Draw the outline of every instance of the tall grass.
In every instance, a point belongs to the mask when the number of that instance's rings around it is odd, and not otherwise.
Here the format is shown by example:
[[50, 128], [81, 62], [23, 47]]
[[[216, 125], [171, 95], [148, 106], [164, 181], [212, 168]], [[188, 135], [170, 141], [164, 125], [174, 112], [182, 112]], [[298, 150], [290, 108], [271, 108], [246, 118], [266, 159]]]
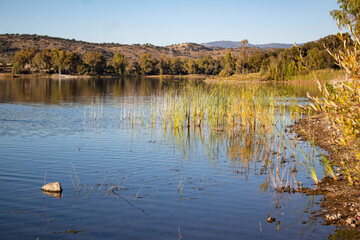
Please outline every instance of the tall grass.
[[[294, 98], [283, 97], [276, 89], [270, 86], [232, 85], [219, 84], [211, 85], [198, 84], [193, 82], [172, 86], [152, 98], [149, 112], [143, 111], [141, 115], [132, 114], [132, 107], [126, 111], [128, 115], [122, 119], [128, 119], [132, 122], [140, 122], [140, 118], [151, 122], [150, 127], [163, 127], [165, 139], [173, 141], [176, 147], [186, 156], [188, 151], [196, 151], [197, 146], [202, 146], [211, 159], [216, 159], [220, 146], [225, 146], [227, 155], [232, 160], [244, 163], [245, 173], [247, 175], [251, 164], [262, 164], [261, 170], [269, 170], [272, 179], [271, 184], [277, 188], [281, 189], [285, 186], [296, 185], [296, 180], [292, 179], [297, 164], [286, 159], [292, 159], [294, 145], [293, 141], [284, 141], [284, 130], [291, 120], [297, 119], [306, 114], [298, 105]], [[284, 168], [286, 160], [290, 163], [288, 167]]]
[[320, 81], [328, 81], [336, 79], [341, 76], [345, 75], [345, 71], [330, 69], [322, 69], [320, 70], [315, 70], [310, 72], [306, 72], [301, 74], [295, 74], [294, 76], [290, 76], [288, 79], [289, 80], [308, 81], [313, 81], [314, 77], [314, 76]]
[[[201, 128], [209, 126], [212, 130], [219, 131], [224, 131], [230, 134], [235, 134], [241, 131], [253, 131], [264, 135], [269, 132], [273, 131], [273, 126], [280, 121], [285, 122], [279, 118], [279, 112], [281, 117], [285, 117], [284, 110], [289, 107], [284, 105], [284, 99], [279, 99], [278, 94], [275, 90], [271, 88], [265, 89], [261, 87], [243, 86], [213, 85], [198, 85], [191, 83], [166, 92], [163, 99], [164, 103], [161, 110], [161, 120], [165, 128], [180, 129], [195, 127]], [[299, 109], [290, 105], [290, 111], [293, 118], [297, 115], [301, 114]]]
[[348, 39], [341, 34], [339, 36], [340, 40], [342, 41], [344, 50], [337, 53], [329, 52], [334, 58], [340, 67], [345, 70], [350, 80], [343, 81], [335, 84], [321, 84], [318, 80], [318, 85], [322, 94], [321, 98], [309, 96], [309, 98], [312, 102], [311, 107], [315, 110], [326, 114], [335, 130], [333, 141], [349, 149], [349, 151], [341, 160], [342, 166], [348, 174], [348, 178], [351, 185], [354, 180], [360, 180], [360, 121], [360, 64], [359, 60], [360, 52], [360, 41], [359, 37], [355, 32], [355, 25], [348, 25], [348, 29], [353, 40], [353, 44], [348, 44]]

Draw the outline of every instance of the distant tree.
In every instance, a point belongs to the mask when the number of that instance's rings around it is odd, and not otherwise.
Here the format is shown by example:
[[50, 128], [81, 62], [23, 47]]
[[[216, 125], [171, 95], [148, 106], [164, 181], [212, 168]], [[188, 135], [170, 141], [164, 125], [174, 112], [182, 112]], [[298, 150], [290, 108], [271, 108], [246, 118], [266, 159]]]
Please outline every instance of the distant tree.
[[182, 75], [186, 74], [186, 73], [183, 62], [181, 62], [183, 61], [179, 58], [176, 57], [171, 59], [170, 64], [171, 73], [175, 75]]
[[147, 75], [156, 74], [156, 66], [158, 62], [155, 58], [154, 59], [150, 53], [146, 53], [142, 55], [141, 54], [140, 61], [140, 65], [142, 73], [142, 74]]
[[199, 68], [199, 74], [212, 75], [215, 73], [215, 67], [216, 61], [210, 56], [212, 55], [206, 55], [205, 57], [197, 60], [196, 62]]
[[196, 74], [198, 71], [198, 67], [196, 63], [193, 59], [189, 58], [187, 58], [185, 62], [185, 68], [188, 74]]
[[27, 48], [16, 52], [13, 59], [14, 63], [14, 66], [15, 64], [17, 69], [18, 67], [18, 72], [24, 71], [27, 64], [30, 65], [31, 63], [32, 58], [35, 56], [36, 52], [35, 48], [31, 47], [32, 48]]
[[223, 59], [223, 57], [218, 56], [217, 58], [213, 60], [213, 73], [211, 74], [216, 75], [220, 75], [218, 74], [222, 71], [223, 67], [222, 65]]
[[137, 76], [141, 75], [142, 71], [140, 65], [137, 61], [132, 61], [134, 62], [130, 62], [130, 64], [128, 66], [128, 70], [127, 70], [130, 75]]
[[19, 63], [14, 63], [12, 68], [12, 72], [13, 74], [17, 74], [21, 73], [21, 70], [19, 65], [17, 64]]
[[223, 59], [223, 68], [221, 72], [220, 71], [219, 76], [224, 77], [230, 76], [234, 73], [235, 67], [234, 58], [233, 58], [230, 50], [228, 50], [225, 55]]
[[170, 58], [166, 56], [162, 55], [160, 58], [159, 65], [159, 73], [160, 75], [169, 74], [171, 73], [170, 64]]
[[124, 75], [125, 75], [127, 65], [128, 65], [127, 61], [124, 55], [118, 52], [116, 52], [113, 57], [113, 65], [116, 73], [121, 76]]
[[317, 48], [313, 48], [309, 50], [307, 56], [307, 67], [309, 67], [311, 71], [312, 70], [316, 70], [320, 68], [324, 63], [322, 62], [324, 62], [320, 53], [320, 50]]
[[[344, 47], [343, 43], [338, 35], [329, 35], [325, 37], [320, 39], [315, 43], [317, 43], [317, 47], [321, 53], [321, 54], [324, 59], [325, 63], [324, 68], [328, 68], [337, 69], [339, 68], [338, 64], [336, 64], [334, 58], [329, 54], [328, 50], [333, 53], [340, 51], [338, 50], [344, 51]], [[348, 33], [344, 33], [342, 36], [343, 39], [346, 40], [346, 44], [349, 46], [353, 46], [354, 42], [353, 41]]]
[[88, 65], [82, 61], [82, 64], [78, 65], [76, 70], [77, 74], [82, 75], [84, 75], [90, 72], [91, 71], [89, 65]]
[[49, 73], [52, 67], [53, 67], [52, 60], [52, 55], [51, 50], [47, 49], [44, 49], [41, 54], [42, 60], [45, 65], [46, 70], [47, 70]]
[[32, 61], [33, 68], [34, 67], [38, 70], [36, 71], [40, 71], [45, 68], [45, 65], [42, 59], [42, 54], [41, 52], [37, 52], [33, 58]]
[[52, 56], [52, 60], [54, 68], [57, 69], [57, 70], [59, 74], [60, 75], [64, 69], [66, 64], [65, 65], [66, 57], [66, 53], [63, 49], [57, 48], [55, 48], [51, 50]]
[[52, 55], [50, 50], [48, 49], [44, 49], [43, 51], [39, 52], [36, 53], [32, 60], [32, 64], [38, 71], [45, 70], [49, 72], [52, 66]]
[[83, 63], [82, 59], [79, 54], [78, 54], [74, 52], [70, 52], [66, 54], [65, 65], [66, 70], [70, 73], [73, 74], [78, 74], [79, 66], [83, 65]]
[[[320, 39], [316, 42], [317, 46], [320, 50], [322, 50], [326, 47], [328, 49], [332, 52], [342, 49], [343, 49], [343, 44], [341, 40], [338, 35], [329, 35]], [[348, 33], [343, 33], [344, 37], [349, 41], [347, 42], [351, 42], [351, 39]]]
[[100, 75], [104, 73], [107, 65], [105, 57], [101, 53], [92, 51], [87, 51], [84, 58], [84, 62], [89, 65], [91, 74], [95, 74]]
[[[113, 61], [111, 60], [112, 61], [107, 61], [105, 72], [108, 74], [113, 75], [117, 74], [115, 70], [115, 67], [113, 65]], [[126, 68], [124, 71], [124, 75], [126, 72]]]
[[248, 40], [246, 39], [245, 39], [241, 41], [241, 50], [238, 57], [236, 61], [236, 72], [239, 73], [244, 74], [248, 56], [248, 52], [246, 48], [248, 44]]
[[247, 66], [250, 72], [259, 72], [261, 68], [262, 67], [265, 60], [268, 56], [266, 52], [261, 51], [261, 52], [256, 53], [249, 57], [247, 62]]
[[5, 60], [3, 59], [2, 58], [1, 63], [0, 71], [4, 71], [7, 66], [7, 64]]

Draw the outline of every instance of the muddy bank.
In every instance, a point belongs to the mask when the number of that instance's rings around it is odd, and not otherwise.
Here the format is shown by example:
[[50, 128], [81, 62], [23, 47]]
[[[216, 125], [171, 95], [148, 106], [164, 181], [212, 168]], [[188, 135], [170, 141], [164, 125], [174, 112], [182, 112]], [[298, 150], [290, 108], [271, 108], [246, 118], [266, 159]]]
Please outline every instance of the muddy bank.
[[325, 177], [317, 187], [317, 188], [313, 190], [305, 188], [301, 192], [308, 194], [322, 195], [323, 197], [321, 205], [326, 210], [317, 216], [323, 217], [326, 224], [333, 224], [339, 226], [346, 226], [360, 233], [360, 185], [359, 181], [354, 181], [354, 185], [350, 185], [347, 179], [344, 166], [346, 157], [347, 156], [351, 159], [355, 159], [351, 152], [351, 148], [340, 146], [333, 141], [334, 137], [340, 133], [332, 128], [329, 119], [324, 115], [317, 115], [302, 119], [295, 123], [291, 128], [301, 139], [313, 141], [318, 146], [327, 151], [329, 159], [336, 167], [339, 178], [340, 180], [336, 181], [329, 177]]

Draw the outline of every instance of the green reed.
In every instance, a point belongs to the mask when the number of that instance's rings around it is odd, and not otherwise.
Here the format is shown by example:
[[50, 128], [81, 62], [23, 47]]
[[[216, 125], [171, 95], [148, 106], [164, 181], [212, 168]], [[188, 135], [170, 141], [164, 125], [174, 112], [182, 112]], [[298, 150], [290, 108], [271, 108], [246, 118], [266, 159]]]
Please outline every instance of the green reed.
[[[285, 140], [285, 130], [290, 121], [301, 117], [305, 114], [304, 109], [298, 106], [294, 98], [285, 98], [274, 88], [268, 86], [258, 85], [254, 86], [244, 85], [239, 86], [218, 84], [214, 85], [208, 85], [192, 83], [187, 83], [170, 87], [164, 91], [157, 93], [151, 100], [150, 106], [145, 110], [134, 99], [133, 104], [127, 107], [131, 109], [124, 119], [130, 119], [130, 122], [140, 122], [144, 126], [163, 126], [165, 140], [173, 142], [178, 150], [182, 151], [186, 158], [188, 151], [194, 152], [198, 146], [204, 147], [204, 152], [208, 154], [210, 159], [216, 159], [219, 146], [226, 146], [226, 152], [231, 161], [242, 161], [245, 165], [245, 172], [249, 170], [249, 164], [261, 164], [261, 171], [269, 172], [269, 181], [274, 188], [279, 190], [291, 186], [296, 186], [296, 170], [298, 161], [295, 161], [295, 142]], [[134, 108], [141, 109], [135, 114], [130, 114]]]
[[164, 125], [173, 129], [182, 129], [188, 127], [209, 127], [214, 130], [219, 130], [231, 132], [235, 130], [251, 128], [261, 133], [270, 130], [275, 123], [277, 112], [283, 108], [277, 99], [274, 90], [267, 92], [259, 87], [211, 86], [188, 84], [169, 91], [164, 95], [164, 103], [161, 116]]

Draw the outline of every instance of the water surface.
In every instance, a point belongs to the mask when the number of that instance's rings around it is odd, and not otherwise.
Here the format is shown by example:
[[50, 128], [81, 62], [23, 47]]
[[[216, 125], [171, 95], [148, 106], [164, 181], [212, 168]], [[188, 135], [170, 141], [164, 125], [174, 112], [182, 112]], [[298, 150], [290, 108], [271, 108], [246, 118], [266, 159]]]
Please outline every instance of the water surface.
[[[165, 90], [174, 83], [170, 80], [148, 79], [82, 79], [70, 80], [22, 79], [4, 80], [0, 81], [0, 230], [2, 239], [179, 239], [179, 235], [184, 239], [323, 239], [334, 231], [334, 227], [321, 225], [322, 219], [312, 219], [311, 211], [321, 211], [319, 204], [321, 198], [299, 194], [278, 194], [269, 184], [269, 172], [263, 165], [263, 161], [248, 154], [247, 138], [230, 139], [223, 133], [210, 134], [207, 130], [194, 129], [175, 132], [164, 128], [160, 122], [150, 124], [148, 112], [159, 97], [158, 93]], [[305, 94], [307, 90], [316, 93], [316, 85], [276, 85], [281, 95], [301, 103], [306, 102]], [[60, 181], [64, 189], [61, 197], [48, 196], [39, 189], [46, 182]], [[309, 187], [313, 187], [313, 182], [299, 164], [297, 180]], [[131, 121], [127, 116], [131, 111], [140, 113], [136, 121]], [[298, 142], [305, 152], [313, 151], [308, 143]], [[276, 218], [275, 222], [267, 223], [268, 216]], [[290, 155], [285, 155], [286, 160], [290, 162]]]

